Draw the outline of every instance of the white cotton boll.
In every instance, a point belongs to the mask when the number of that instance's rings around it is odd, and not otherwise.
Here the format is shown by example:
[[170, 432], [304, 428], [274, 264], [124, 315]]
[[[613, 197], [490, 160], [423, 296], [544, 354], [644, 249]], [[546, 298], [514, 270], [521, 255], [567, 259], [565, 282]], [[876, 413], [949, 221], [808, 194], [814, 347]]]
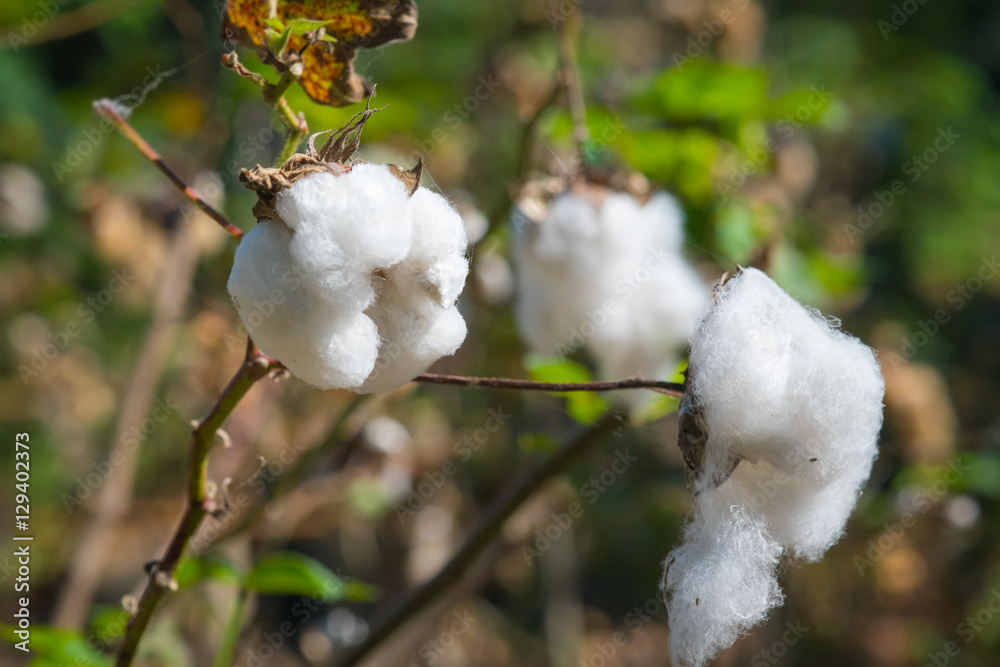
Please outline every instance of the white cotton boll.
[[358, 389], [362, 393], [378, 393], [392, 390], [413, 379], [441, 357], [453, 354], [465, 339], [467, 332], [465, 321], [455, 306], [443, 308], [413, 284], [386, 281], [382, 288], [377, 304], [368, 311], [384, 340], [373, 371], [367, 381]]
[[782, 548], [768, 533], [763, 519], [740, 505], [707, 502], [697, 505], [695, 520], [685, 528], [684, 543], [666, 558], [662, 589], [668, 597], [669, 647], [673, 665], [700, 667], [766, 617], [769, 610], [782, 603], [782, 596], [775, 574]]
[[408, 274], [406, 278], [423, 282], [437, 295], [440, 305], [447, 306], [453, 304], [463, 289], [469, 268], [466, 252], [468, 241], [462, 218], [444, 197], [425, 188], [418, 188], [410, 199], [409, 205], [413, 221], [413, 237], [409, 251], [399, 267]]
[[421, 188], [411, 195], [385, 165], [356, 164], [346, 173], [315, 172], [302, 177], [277, 194], [275, 208], [281, 220], [264, 220], [244, 236], [236, 255], [228, 287], [249, 334], [263, 351], [284, 364], [295, 376], [319, 388], [370, 392], [391, 390], [414, 378], [442, 356], [454, 353], [466, 337], [466, 324], [454, 304], [463, 289], [468, 270], [464, 222], [444, 197]]
[[[674, 564], [664, 573], [664, 593], [670, 596], [671, 655], [683, 664], [701, 665], [764, 617], [781, 595], [755, 607], [759, 613], [747, 615], [751, 599], [759, 601], [762, 581], [776, 582], [776, 561], [781, 552], [815, 561], [839, 539], [874, 460], [882, 417], [883, 379], [873, 351], [817, 313], [798, 304], [762, 272], [745, 268], [716, 291], [711, 309], [700, 322], [691, 344], [687, 400], [705, 435], [704, 458], [695, 483], [695, 513], [684, 534], [684, 544], [668, 557], [687, 565], [678, 570]], [[712, 600], [721, 595], [725, 574], [733, 568], [744, 568], [752, 594], [740, 609], [721, 606], [720, 630], [711, 630], [701, 639], [690, 629], [704, 622], [705, 612], [687, 602], [707, 589]], [[725, 518], [727, 507], [759, 528], [761, 538], [732, 549], [732, 527]], [[739, 590], [728, 595], [740, 600]], [[674, 632], [681, 632], [675, 647]]]
[[323, 389], [336, 388], [357, 389], [373, 371], [379, 348], [379, 333], [373, 321], [363, 313], [351, 312], [334, 318], [328, 317], [315, 317], [287, 332], [275, 357], [281, 360], [293, 374], [309, 384]]
[[373, 322], [360, 312], [338, 311], [312, 293], [306, 284], [295, 281], [297, 267], [288, 249], [293, 233], [282, 223], [265, 220], [246, 233], [238, 246], [228, 287], [249, 335], [265, 353], [278, 359], [295, 375], [312, 385], [323, 388], [346, 388], [358, 385], [371, 373], [378, 351], [378, 333]]
[[[599, 377], [610, 380], [639, 376], [664, 380], [672, 378], [698, 320], [707, 305], [710, 292], [680, 252], [683, 240], [683, 213], [676, 199], [665, 193], [656, 193], [644, 204], [628, 193], [606, 192], [597, 207], [590, 199], [571, 193], [556, 197], [542, 223], [522, 226], [515, 248], [519, 286], [517, 321], [523, 337], [534, 353], [562, 357], [584, 348], [595, 360]], [[608, 399], [637, 409], [655, 400], [656, 396], [643, 392], [613, 392]]]
[[403, 185], [384, 165], [355, 164], [349, 172], [337, 175], [327, 172], [318, 172], [301, 178], [277, 195], [276, 210], [282, 219], [296, 234], [291, 243], [291, 253], [304, 272], [306, 280], [315, 283], [317, 294], [334, 304], [349, 303], [361, 310], [371, 303], [374, 293], [366, 277], [375, 269], [392, 266], [406, 256], [412, 235], [412, 220], [408, 205], [408, 196]]

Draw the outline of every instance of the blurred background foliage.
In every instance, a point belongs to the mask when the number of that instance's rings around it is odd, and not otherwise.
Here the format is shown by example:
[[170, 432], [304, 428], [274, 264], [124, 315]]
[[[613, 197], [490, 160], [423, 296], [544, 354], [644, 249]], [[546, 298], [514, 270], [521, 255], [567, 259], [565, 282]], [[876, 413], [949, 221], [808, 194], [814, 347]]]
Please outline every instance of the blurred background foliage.
[[[472, 272], [461, 306], [471, 329], [464, 347], [436, 370], [478, 375], [586, 377], [586, 364], [552, 368], [526, 358], [513, 322], [508, 218], [512, 190], [528, 178], [562, 172], [576, 159], [569, 113], [555, 88], [559, 63], [556, 27], [583, 17], [578, 52], [591, 132], [583, 157], [596, 171], [632, 170], [681, 197], [688, 212], [687, 252], [710, 282], [738, 262], [763, 266], [795, 297], [836, 317], [880, 352], [887, 385], [885, 427], [875, 471], [844, 539], [818, 564], [790, 564], [784, 575], [786, 606], [717, 660], [718, 664], [907, 665], [995, 665], [1000, 647], [1000, 540], [1000, 315], [996, 252], [1000, 234], [1000, 138], [998, 112], [1000, 5], [986, 1], [761, 3], [756, 0], [540, 0], [464, 2], [422, 0], [416, 39], [358, 55], [358, 71], [377, 83], [378, 113], [365, 129], [362, 158], [410, 165], [423, 156], [427, 181], [459, 205], [474, 240]], [[34, 665], [102, 664], [122, 629], [121, 600], [139, 591], [144, 563], [158, 556], [182, 506], [189, 423], [204, 413], [243, 357], [238, 321], [224, 290], [234, 246], [206, 217], [194, 211], [128, 143], [91, 113], [91, 100], [110, 96], [133, 108], [131, 122], [187, 180], [245, 229], [255, 197], [237, 182], [239, 168], [274, 162], [283, 141], [255, 87], [220, 67], [220, 4], [177, 0], [7, 0], [0, 10], [0, 306], [0, 412], [10, 453], [15, 432], [31, 433]], [[256, 386], [226, 425], [231, 446], [213, 453], [211, 475], [250, 500], [210, 526], [197, 560], [185, 564], [185, 587], [161, 610], [142, 648], [148, 665], [210, 664], [223, 648], [240, 664], [320, 665], [359, 641], [378, 602], [431, 576], [460, 541], [464, 529], [514, 472], [542, 462], [561, 433], [605, 407], [599, 399], [409, 386], [356, 406], [345, 392], [316, 392], [294, 379]], [[666, 665], [667, 619], [657, 593], [661, 560], [676, 541], [689, 504], [671, 415], [620, 432], [525, 505], [468, 578], [386, 644], [379, 665]], [[314, 131], [339, 127], [359, 109], [318, 107], [295, 87], [288, 98]], [[14, 610], [12, 547], [0, 555], [0, 607], [6, 620]], [[586, 512], [547, 546], [539, 539], [573, 500]], [[619, 452], [628, 450], [639, 462], [590, 495]], [[301, 607], [308, 577], [323, 583], [319, 603]], [[108, 521], [98, 545], [80, 546], [100, 516]], [[788, 622], [809, 628], [794, 644], [782, 639]], [[3, 507], [13, 507], [13, 483], [0, 484]], [[3, 645], [4, 664], [21, 664], [23, 655]], [[13, 455], [0, 460], [0, 475], [13, 480]], [[244, 630], [223, 633], [236, 608]], [[87, 573], [85, 554], [99, 553], [99, 570]], [[339, 428], [333, 422], [349, 405], [356, 408]]]

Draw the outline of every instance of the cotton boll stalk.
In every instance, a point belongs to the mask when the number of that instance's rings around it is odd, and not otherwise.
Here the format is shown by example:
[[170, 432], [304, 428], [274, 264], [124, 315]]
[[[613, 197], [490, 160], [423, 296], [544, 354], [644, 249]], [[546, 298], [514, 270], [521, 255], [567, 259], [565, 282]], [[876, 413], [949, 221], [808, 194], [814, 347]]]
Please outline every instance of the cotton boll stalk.
[[[700, 322], [692, 340], [687, 390], [682, 406], [680, 444], [695, 477], [695, 513], [684, 533], [684, 543], [669, 555], [662, 588], [669, 599], [672, 657], [682, 665], [701, 665], [765, 616], [781, 597], [760, 592], [777, 587], [777, 560], [781, 553], [816, 561], [839, 538], [872, 467], [882, 420], [883, 380], [873, 351], [812, 310], [798, 304], [761, 271], [746, 268], [716, 289], [711, 309]], [[718, 603], [700, 634], [690, 629], [704, 623], [707, 613], [689, 599], [703, 597]], [[746, 585], [734, 587], [726, 582], [734, 568], [747, 571]]]

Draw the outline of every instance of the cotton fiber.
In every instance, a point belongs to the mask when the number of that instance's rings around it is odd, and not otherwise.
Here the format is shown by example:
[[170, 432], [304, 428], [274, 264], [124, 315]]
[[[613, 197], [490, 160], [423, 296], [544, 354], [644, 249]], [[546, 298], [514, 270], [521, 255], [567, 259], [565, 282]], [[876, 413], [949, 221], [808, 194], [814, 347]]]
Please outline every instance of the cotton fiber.
[[[579, 194], [573, 191], [556, 197], [538, 223], [515, 217], [517, 274], [520, 288], [516, 314], [521, 335], [535, 354], [563, 357], [583, 349], [594, 358], [601, 378], [612, 379], [639, 376], [658, 379], [671, 379], [680, 356], [708, 302], [708, 291], [681, 253], [683, 241], [683, 212], [674, 197], [658, 192], [643, 204], [632, 194], [615, 192]], [[621, 397], [634, 406], [652, 398], [640, 392], [622, 392]]]
[[699, 323], [691, 345], [687, 392], [681, 421], [696, 425], [682, 430], [681, 443], [694, 474], [695, 508], [682, 543], [666, 559], [662, 588], [668, 600], [671, 657], [677, 665], [702, 665], [761, 620], [782, 600], [776, 573], [782, 553], [815, 561], [839, 539], [877, 454], [877, 439], [882, 421], [883, 379], [873, 351], [816, 311], [798, 304], [761, 271], [746, 268], [716, 289], [710, 310]]
[[389, 391], [409, 381], [442, 356], [454, 354], [466, 336], [465, 322], [455, 305], [468, 273], [464, 222], [444, 197], [421, 187], [410, 193], [404, 183], [384, 165], [357, 163], [343, 173], [322, 169], [301, 177], [275, 194], [274, 219], [264, 219], [244, 236], [237, 250], [228, 288], [244, 324], [255, 343], [303, 380], [322, 389], [344, 388], [364, 393]]

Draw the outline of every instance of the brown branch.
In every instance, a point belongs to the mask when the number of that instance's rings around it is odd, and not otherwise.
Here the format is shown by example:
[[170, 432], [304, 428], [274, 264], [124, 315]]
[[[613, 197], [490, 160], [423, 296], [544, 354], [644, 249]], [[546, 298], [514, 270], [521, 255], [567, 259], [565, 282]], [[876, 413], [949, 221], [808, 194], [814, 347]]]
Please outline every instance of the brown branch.
[[622, 421], [621, 415], [611, 413], [603, 417], [597, 424], [577, 432], [574, 436], [566, 440], [546, 463], [537, 469], [520, 473], [506, 485], [478, 519], [464, 543], [438, 574], [418, 587], [397, 597], [379, 613], [373, 623], [374, 631], [361, 643], [336, 663], [337, 667], [352, 667], [357, 664], [396, 630], [425, 608], [462, 577], [482, 553], [494, 540], [508, 518], [536, 491], [547, 481], [560, 472], [569, 463], [606, 436], [611, 434]]
[[562, 81], [567, 97], [567, 104], [570, 114], [573, 130], [573, 140], [582, 159], [584, 146], [590, 138], [589, 126], [587, 125], [585, 100], [576, 51], [576, 41], [582, 20], [575, 14], [566, 18], [559, 30], [559, 46]]
[[553, 392], [593, 391], [598, 392], [631, 389], [646, 389], [677, 397], [683, 397], [685, 389], [684, 383], [679, 383], [640, 378], [628, 378], [623, 380], [570, 383], [541, 382], [523, 379], [507, 378], [474, 377], [434, 374], [426, 373], [413, 378], [413, 382], [513, 390], [527, 390]]
[[234, 238], [239, 240], [244, 232], [227, 220], [223, 214], [214, 208], [203, 199], [189, 186], [164, 162], [162, 158], [122, 116], [117, 111], [114, 102], [106, 98], [93, 102], [94, 111], [100, 116], [112, 122], [123, 135], [130, 142], [180, 190], [188, 199], [219, 224]]
[[189, 464], [188, 496], [186, 509], [162, 559], [149, 568], [149, 579], [139, 602], [135, 616], [129, 622], [124, 641], [117, 658], [116, 667], [128, 667], [135, 657], [139, 643], [155, 610], [170, 591], [177, 587], [173, 576], [187, 546], [207, 514], [215, 509], [214, 499], [207, 494], [207, 475], [208, 455], [218, 430], [238, 403], [254, 384], [273, 370], [280, 367], [276, 361], [263, 354], [249, 339], [244, 361], [205, 418], [197, 423], [193, 431]]

